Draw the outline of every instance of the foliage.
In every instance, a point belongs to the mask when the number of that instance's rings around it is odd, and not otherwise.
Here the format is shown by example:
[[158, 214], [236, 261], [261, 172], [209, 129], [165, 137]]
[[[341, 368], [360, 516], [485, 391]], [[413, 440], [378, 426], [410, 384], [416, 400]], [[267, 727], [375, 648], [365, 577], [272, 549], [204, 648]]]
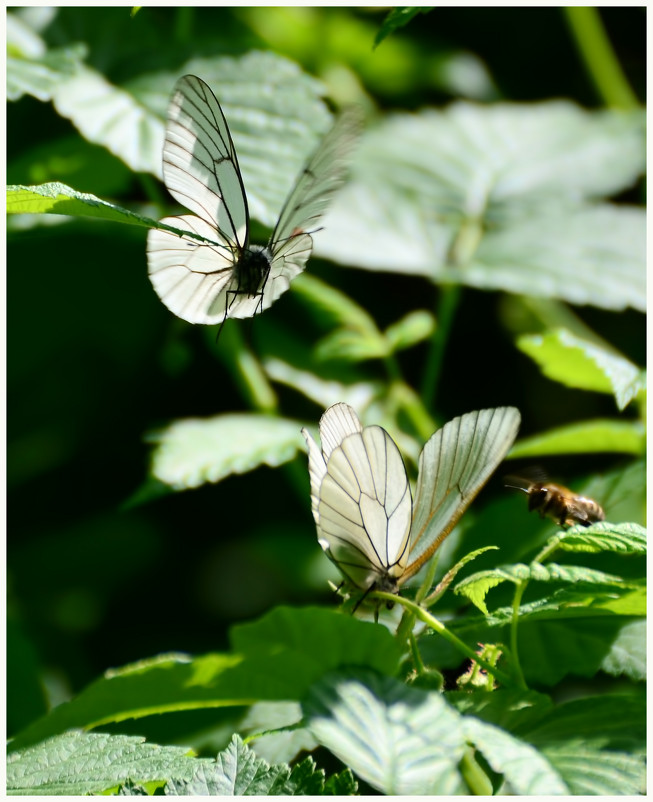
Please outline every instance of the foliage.
[[[16, 8], [7, 13], [9, 434], [8, 794], [226, 795], [481, 794], [641, 794], [645, 792], [645, 446], [646, 442], [644, 141], [643, 75], [637, 74], [639, 9], [478, 9], [218, 8]], [[491, 482], [422, 572], [397, 597], [340, 589], [347, 602], [336, 610], [326, 582], [340, 579], [315, 542], [301, 427], [315, 432], [323, 409], [341, 400], [353, 405], [364, 424], [380, 423], [398, 444], [414, 484], [422, 445], [447, 420], [470, 410], [509, 405], [521, 409], [523, 431], [509, 456], [511, 474], [542, 460], [555, 478], [602, 504], [607, 520], [563, 530], [527, 511], [525, 497]], [[159, 180], [166, 108], [174, 80], [190, 72], [210, 83], [225, 111], [238, 153], [256, 242], [263, 242], [306, 158], [330, 124], [332, 104], [363, 106], [368, 120], [347, 181], [322, 221], [308, 269], [278, 302], [254, 321], [228, 320], [221, 334], [176, 320], [160, 303], [145, 276], [145, 230], [175, 208]], [[523, 27], [542, 29], [544, 70], [517, 69]], [[588, 77], [571, 84], [580, 57]], [[426, 474], [435, 457], [427, 450], [419, 464]]]

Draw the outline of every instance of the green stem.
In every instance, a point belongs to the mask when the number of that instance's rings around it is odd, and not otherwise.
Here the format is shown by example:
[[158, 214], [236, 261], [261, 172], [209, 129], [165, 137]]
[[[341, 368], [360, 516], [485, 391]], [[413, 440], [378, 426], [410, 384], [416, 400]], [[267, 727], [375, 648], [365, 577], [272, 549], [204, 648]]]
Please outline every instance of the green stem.
[[444, 356], [455, 314], [461, 298], [461, 285], [442, 285], [440, 289], [440, 295], [436, 312], [437, 327], [431, 341], [431, 347], [428, 355], [421, 387], [421, 396], [424, 406], [430, 410], [434, 408], [437, 384], [440, 378]]
[[449, 642], [469, 659], [474, 661], [505, 686], [510, 687], [515, 686], [512, 678], [480, 656], [471, 648], [450, 631], [435, 617], [418, 605], [411, 601], [395, 594], [375, 591], [373, 597], [400, 604], [414, 614], [415, 618], [419, 619]]
[[391, 385], [388, 391], [388, 397], [393, 405], [395, 411], [400, 410], [406, 415], [414, 429], [418, 438], [424, 442], [430, 438], [436, 428], [436, 423], [425, 408], [421, 399], [409, 385], [401, 381]]
[[258, 411], [274, 414], [278, 413], [278, 399], [259, 361], [254, 353], [246, 343], [242, 333], [240, 321], [233, 319], [228, 319], [225, 323], [218, 343], [215, 342], [215, 333], [213, 329], [208, 329], [208, 336], [212, 341], [214, 350], [230, 372], [234, 380], [251, 406]]
[[[598, 9], [594, 7], [571, 6], [563, 8], [577, 47], [585, 63], [587, 70], [597, 89], [607, 106], [615, 108], [630, 109], [638, 108], [640, 105], [625, 76], [603, 25]], [[644, 16], [641, 21], [644, 25]]]
[[460, 766], [461, 773], [472, 794], [476, 795], [493, 796], [493, 790], [491, 782], [476, 760], [474, 755], [474, 751], [472, 747], [468, 746], [465, 750]]
[[193, 39], [193, 31], [195, 19], [195, 9], [191, 6], [183, 6], [178, 8], [177, 7], [176, 22], [173, 29], [173, 34], [176, 41], [183, 44], [190, 44]]
[[413, 659], [413, 663], [418, 674], [423, 674], [425, 670], [424, 664], [421, 657], [415, 636], [412, 631], [409, 636], [409, 642], [411, 653]]
[[510, 631], [510, 637], [514, 676], [519, 686], [525, 690], [527, 687], [521, 666], [519, 657], [518, 644], [518, 633], [519, 611], [522, 597], [528, 583], [527, 581], [522, 581], [517, 585], [513, 601], [513, 606]]
[[[420, 604], [430, 589], [435, 575], [438, 561], [437, 551], [428, 564], [427, 571], [424, 579], [416, 594], [416, 604]], [[396, 636], [398, 641], [401, 642], [412, 636], [413, 629], [415, 621], [415, 616], [410, 610], [406, 609], [398, 626]]]

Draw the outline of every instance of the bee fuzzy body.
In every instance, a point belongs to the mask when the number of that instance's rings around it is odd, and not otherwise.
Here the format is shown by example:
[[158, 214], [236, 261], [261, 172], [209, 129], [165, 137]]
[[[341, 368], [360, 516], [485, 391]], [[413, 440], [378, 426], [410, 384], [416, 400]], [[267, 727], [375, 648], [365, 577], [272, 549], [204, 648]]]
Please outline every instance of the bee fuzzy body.
[[568, 488], [554, 482], [531, 482], [511, 477], [508, 486], [524, 491], [529, 495], [528, 504], [529, 511], [537, 511], [541, 518], [549, 518], [555, 521], [560, 527], [569, 527], [575, 525], [589, 526], [594, 523], [605, 519], [605, 514], [602, 508], [595, 500], [575, 493]]

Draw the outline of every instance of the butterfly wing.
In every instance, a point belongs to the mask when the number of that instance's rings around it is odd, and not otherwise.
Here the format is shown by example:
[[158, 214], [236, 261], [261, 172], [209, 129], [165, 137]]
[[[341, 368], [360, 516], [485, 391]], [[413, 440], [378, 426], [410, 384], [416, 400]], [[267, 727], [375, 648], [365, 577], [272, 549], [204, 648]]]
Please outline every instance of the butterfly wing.
[[[227, 243], [219, 244], [220, 236], [210, 225], [194, 215], [183, 215], [176, 217], [168, 217], [159, 222], [206, 238], [211, 242], [202, 242], [191, 236], [182, 237], [162, 229], [151, 229], [148, 234], [147, 245], [149, 276], [155, 290], [165, 305], [177, 316], [192, 323], [209, 324], [222, 323], [228, 311], [229, 317], [252, 317], [261, 303], [260, 294], [249, 295], [243, 291]], [[265, 270], [269, 267], [266, 259]]]
[[302, 171], [284, 204], [276, 226], [268, 244], [271, 260], [270, 276], [265, 288], [263, 308], [269, 306], [280, 294], [286, 290], [295, 276], [302, 272], [311, 253], [313, 243], [309, 232], [314, 232], [334, 193], [343, 184], [350, 153], [361, 131], [361, 115], [357, 109], [351, 108], [342, 113], [332, 128], [326, 135]]
[[417, 572], [450, 532], [507, 453], [516, 437], [520, 422], [520, 413], [515, 407], [501, 407], [467, 413], [447, 423], [431, 437], [420, 454], [414, 518], [411, 530], [409, 563], [401, 579], [402, 583]]
[[[193, 237], [181, 237], [162, 229], [151, 229], [147, 236], [148, 272], [154, 288], [165, 305], [175, 314], [192, 323], [212, 324], [221, 322], [227, 315], [243, 317], [253, 315], [261, 299], [249, 292], [251, 282], [243, 288], [243, 277], [236, 267], [247, 248], [249, 220], [247, 203], [234, 145], [223, 113], [217, 100], [207, 84], [195, 76], [186, 75], [176, 83], [168, 109], [163, 155], [163, 174], [166, 187], [176, 200], [195, 214], [163, 219], [161, 222], [203, 237], [210, 242], [204, 243]], [[229, 305], [240, 295], [245, 295], [236, 311]], [[270, 264], [265, 260], [265, 274]]]
[[407, 559], [412, 503], [409, 484], [402, 458], [395, 444], [385, 430], [377, 426], [361, 427], [355, 412], [345, 404], [337, 404], [327, 410], [320, 422], [322, 452], [307, 432], [303, 430], [309, 449], [309, 470], [311, 478], [312, 504], [320, 545], [344, 575], [356, 586], [366, 589], [375, 583], [381, 587], [390, 586], [403, 572]]
[[232, 248], [240, 250], [247, 247], [249, 218], [246, 196], [235, 150], [228, 126], [220, 105], [209, 86], [197, 76], [186, 75], [176, 83], [168, 109], [166, 132], [163, 153], [163, 175], [165, 184], [171, 194], [179, 203], [215, 228]]

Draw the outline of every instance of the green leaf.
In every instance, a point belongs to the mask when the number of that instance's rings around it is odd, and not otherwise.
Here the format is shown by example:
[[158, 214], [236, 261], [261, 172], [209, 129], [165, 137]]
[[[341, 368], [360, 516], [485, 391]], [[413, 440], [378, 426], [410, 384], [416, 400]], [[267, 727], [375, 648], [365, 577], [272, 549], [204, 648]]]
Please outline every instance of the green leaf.
[[605, 750], [599, 751], [589, 749], [579, 742], [570, 743], [566, 743], [558, 747], [550, 747], [543, 750], [544, 754], [565, 780], [569, 788], [569, 794], [584, 796], [601, 796], [646, 795], [646, 766], [643, 757]]
[[302, 446], [300, 433], [301, 423], [269, 415], [250, 413], [221, 414], [210, 418], [192, 418], [175, 421], [164, 429], [151, 435], [148, 439], [156, 444], [152, 457], [152, 473], [157, 480], [178, 490], [198, 487], [207, 482], [217, 483], [228, 475], [245, 473], [262, 465], [277, 466], [293, 459]]
[[435, 282], [447, 281], [481, 288], [551, 298], [612, 309], [645, 309], [645, 214], [643, 209], [596, 203], [596, 198], [616, 193], [631, 186], [645, 168], [644, 117], [641, 112], [586, 112], [566, 101], [525, 105], [495, 104], [490, 107], [458, 103], [441, 112], [427, 110], [415, 115], [393, 115], [365, 135], [352, 168], [352, 178], [338, 194], [327, 216], [317, 252], [340, 263], [369, 269], [423, 275]]
[[387, 328], [384, 334], [392, 353], [409, 348], [432, 336], [436, 328], [435, 319], [431, 313], [425, 310], [415, 310]]
[[592, 609], [586, 609], [582, 617], [564, 618], [558, 613], [550, 614], [550, 620], [536, 620], [535, 614], [528, 622], [520, 618], [519, 638], [522, 667], [529, 683], [553, 688], [566, 676], [586, 678], [593, 677], [607, 665], [615, 666], [618, 672], [636, 681], [642, 681], [642, 667], [645, 671], [646, 649], [645, 633], [640, 630], [630, 631], [629, 637], [620, 635], [623, 629], [629, 630], [632, 622], [615, 615], [594, 617]]
[[165, 780], [172, 777], [190, 779], [200, 761], [188, 758], [189, 748], [176, 746], [161, 746], [146, 743], [144, 738], [98, 733], [68, 732], [9, 755], [7, 759], [7, 792], [15, 794], [79, 795], [99, 793], [130, 780], [137, 783]]
[[617, 751], [640, 752], [646, 746], [646, 714], [645, 695], [641, 690], [627, 694], [604, 694], [576, 699], [560, 704], [548, 712], [534, 724], [526, 725], [520, 734], [541, 749], [567, 742], [572, 743], [577, 742], [597, 748]]
[[[454, 593], [467, 597], [483, 614], [488, 614], [484, 599], [490, 589], [506, 581], [516, 584], [531, 580], [543, 582], [566, 582], [574, 586], [567, 593], [567, 599], [557, 598], [555, 604], [555, 609], [560, 610], [566, 605], [573, 606], [575, 615], [581, 605], [599, 607], [597, 597], [604, 587], [612, 589], [613, 586], [624, 592], [628, 589], [637, 588], [637, 582], [583, 566], [565, 566], [552, 563], [543, 564], [532, 563], [528, 565], [520, 564], [507, 565], [476, 573], [464, 579], [454, 587]], [[538, 600], [534, 609], [541, 612], [542, 600]], [[526, 614], [530, 608], [526, 605], [523, 611], [520, 607], [520, 614]], [[594, 589], [586, 586], [602, 586]], [[614, 595], [610, 589], [610, 598]], [[494, 615], [501, 615], [498, 610]]]
[[347, 796], [358, 795], [358, 785], [350, 769], [348, 768], [336, 774], [330, 776], [325, 785], [324, 793], [329, 795], [340, 796]]
[[291, 388], [315, 402], [322, 410], [338, 402], [346, 402], [361, 412], [368, 407], [383, 391], [384, 385], [379, 381], [362, 381], [350, 384], [334, 380], [325, 379], [311, 372], [297, 368], [278, 358], [273, 357], [265, 360], [264, 365], [267, 374], [275, 381]]
[[299, 700], [311, 685], [327, 671], [346, 665], [370, 666], [383, 673], [396, 674], [402, 650], [388, 630], [370, 622], [363, 622], [335, 611], [318, 608], [276, 608], [260, 620], [234, 627], [231, 632], [233, 654], [210, 654], [193, 658], [186, 655], [164, 655], [106, 672], [104, 676], [92, 683], [71, 701], [60, 705], [14, 738], [10, 748], [19, 749], [57, 733], [73, 728], [91, 729], [112, 722], [175, 711], [249, 705], [261, 700]]
[[[608, 695], [594, 696], [554, 706], [546, 695], [500, 690], [488, 694], [450, 693], [446, 696], [465, 716], [465, 723], [479, 719], [499, 726], [536, 748], [536, 754], [543, 758], [568, 786], [568, 793], [603, 795], [642, 792], [643, 761], [639, 754], [643, 750], [645, 700], [639, 695], [626, 696]], [[480, 738], [476, 743], [494, 770], [505, 774], [506, 780], [511, 781], [509, 774], [498, 767], [492, 749], [484, 749]], [[495, 729], [498, 739], [507, 734]], [[618, 709], [625, 704], [623, 717]], [[470, 729], [473, 737], [473, 723]]]
[[[646, 681], [646, 664], [647, 656], [646, 645], [647, 641], [646, 620], [635, 620], [622, 626], [613, 642], [601, 665], [602, 670], [613, 676], [620, 676], [624, 675], [636, 681]], [[646, 600], [640, 613], [642, 617], [646, 615]]]
[[234, 735], [228, 747], [218, 754], [215, 762], [204, 761], [197, 763], [196, 770], [191, 779], [173, 779], [166, 784], [165, 795], [176, 796], [186, 795], [191, 796], [291, 795], [322, 794], [324, 787], [324, 771], [316, 769], [314, 761], [309, 757], [291, 769], [288, 765], [270, 765], [247, 747], [238, 736]]
[[647, 549], [647, 533], [645, 528], [633, 523], [614, 524], [607, 522], [598, 522], [589, 527], [576, 526], [571, 528], [563, 533], [554, 536], [560, 548], [567, 551], [596, 553], [604, 551], [615, 552], [626, 555], [633, 554], [645, 554]]
[[541, 750], [564, 779], [573, 794], [609, 795], [643, 794], [645, 784], [645, 748], [646, 706], [643, 694], [636, 693], [628, 695], [606, 694], [574, 700], [557, 706], [534, 724], [526, 721], [520, 734]]
[[611, 419], [599, 419], [559, 427], [521, 440], [513, 446], [507, 458], [514, 459], [527, 457], [564, 454], [608, 452], [633, 454], [639, 456], [645, 454], [646, 440], [646, 427], [640, 421], [623, 421]]
[[316, 748], [317, 744], [306, 728], [297, 726], [301, 720], [301, 708], [298, 702], [258, 702], [251, 706], [239, 723], [238, 730], [243, 737], [253, 735], [258, 736], [250, 741], [250, 746], [256, 754], [271, 763], [290, 763], [302, 751], [308, 753]]
[[534, 747], [497, 727], [470, 716], [463, 718], [465, 732], [469, 740], [482, 754], [495, 772], [503, 775], [508, 787], [501, 793], [512, 795], [565, 795], [569, 793], [569, 789], [560, 775], [547, 759]]
[[486, 692], [453, 691], [445, 692], [445, 697], [461, 714], [474, 717], [513, 733], [521, 732], [527, 724], [531, 726], [541, 719], [543, 715], [554, 707], [551, 697], [545, 694], [521, 689], [500, 687], [495, 690]]
[[408, 24], [413, 17], [420, 13], [428, 13], [433, 7], [405, 7], [401, 8], [394, 8], [388, 13], [375, 37], [374, 44], [375, 48], [387, 37], [400, 28]]
[[317, 309], [333, 324], [349, 327], [363, 333], [374, 334], [378, 331], [375, 321], [367, 311], [353, 300], [345, 293], [313, 275], [303, 272], [293, 281], [293, 289], [298, 299], [308, 304], [313, 312]]
[[[88, 141], [105, 147], [133, 170], [161, 176], [161, 159], [167, 105], [176, 79], [187, 73], [197, 74], [213, 87], [219, 89], [219, 99], [229, 123], [245, 184], [250, 215], [266, 225], [272, 226], [291, 187], [306, 160], [329, 125], [331, 117], [321, 97], [324, 93], [323, 86], [290, 61], [270, 52], [252, 52], [240, 58], [193, 59], [174, 73], [142, 76], [121, 88], [111, 84], [99, 73], [80, 63], [63, 77], [55, 75], [46, 86], [61, 117], [68, 118]], [[273, 84], [276, 90], [271, 94], [266, 88]]]
[[57, 214], [78, 217], [95, 217], [110, 221], [150, 227], [158, 227], [178, 233], [184, 233], [168, 226], [159, 226], [157, 221], [137, 214], [89, 194], [79, 192], [63, 184], [55, 182], [36, 186], [7, 186], [7, 212], [11, 214]]
[[[446, 573], [440, 581], [435, 589], [423, 602], [424, 605], [430, 606], [441, 597], [459, 572], [464, 566], [478, 557], [487, 551], [497, 549], [497, 546], [488, 546], [475, 550], [469, 553], [457, 561]], [[487, 613], [487, 609], [481, 608], [483, 612]]]
[[260, 681], [265, 689], [271, 679], [284, 685], [287, 699], [299, 699], [306, 691], [307, 683], [327, 671], [347, 664], [368, 666], [381, 673], [393, 675], [397, 673], [402, 650], [389, 631], [370, 622], [361, 621], [333, 610], [318, 608], [300, 608], [278, 607], [257, 621], [232, 627], [230, 637], [234, 650], [247, 656], [249, 662], [245, 668], [261, 675], [256, 682], [245, 679], [245, 686], [257, 688]]
[[315, 738], [375, 789], [387, 795], [443, 794], [465, 793], [458, 767], [466, 744], [460, 717], [438, 693], [425, 693], [388, 678], [362, 671], [357, 677], [349, 675], [330, 675], [313, 687], [303, 706], [307, 725]]
[[340, 360], [352, 362], [358, 362], [370, 359], [379, 359], [388, 356], [390, 352], [389, 346], [382, 335], [371, 336], [352, 329], [338, 329], [327, 335], [319, 341], [315, 348], [315, 359], [321, 361]]
[[454, 592], [467, 598], [485, 615], [490, 615], [485, 602], [485, 597], [490, 590], [508, 579], [499, 572], [495, 570], [488, 570], [490, 571], [478, 572], [464, 579], [454, 588]]
[[615, 396], [618, 408], [622, 410], [636, 397], [644, 393], [646, 389], [646, 372], [640, 369], [622, 356], [600, 345], [581, 338], [566, 329], [558, 329], [541, 335], [525, 335], [518, 338], [517, 343], [518, 347], [536, 361], [546, 376], [571, 387], [611, 394]]
[[48, 50], [43, 39], [15, 13], [6, 13], [6, 34], [7, 56], [6, 66], [7, 84], [7, 99], [14, 101], [18, 100], [26, 94], [44, 102], [51, 99], [57, 86], [75, 73], [86, 53], [87, 48], [82, 44], [61, 48]]

